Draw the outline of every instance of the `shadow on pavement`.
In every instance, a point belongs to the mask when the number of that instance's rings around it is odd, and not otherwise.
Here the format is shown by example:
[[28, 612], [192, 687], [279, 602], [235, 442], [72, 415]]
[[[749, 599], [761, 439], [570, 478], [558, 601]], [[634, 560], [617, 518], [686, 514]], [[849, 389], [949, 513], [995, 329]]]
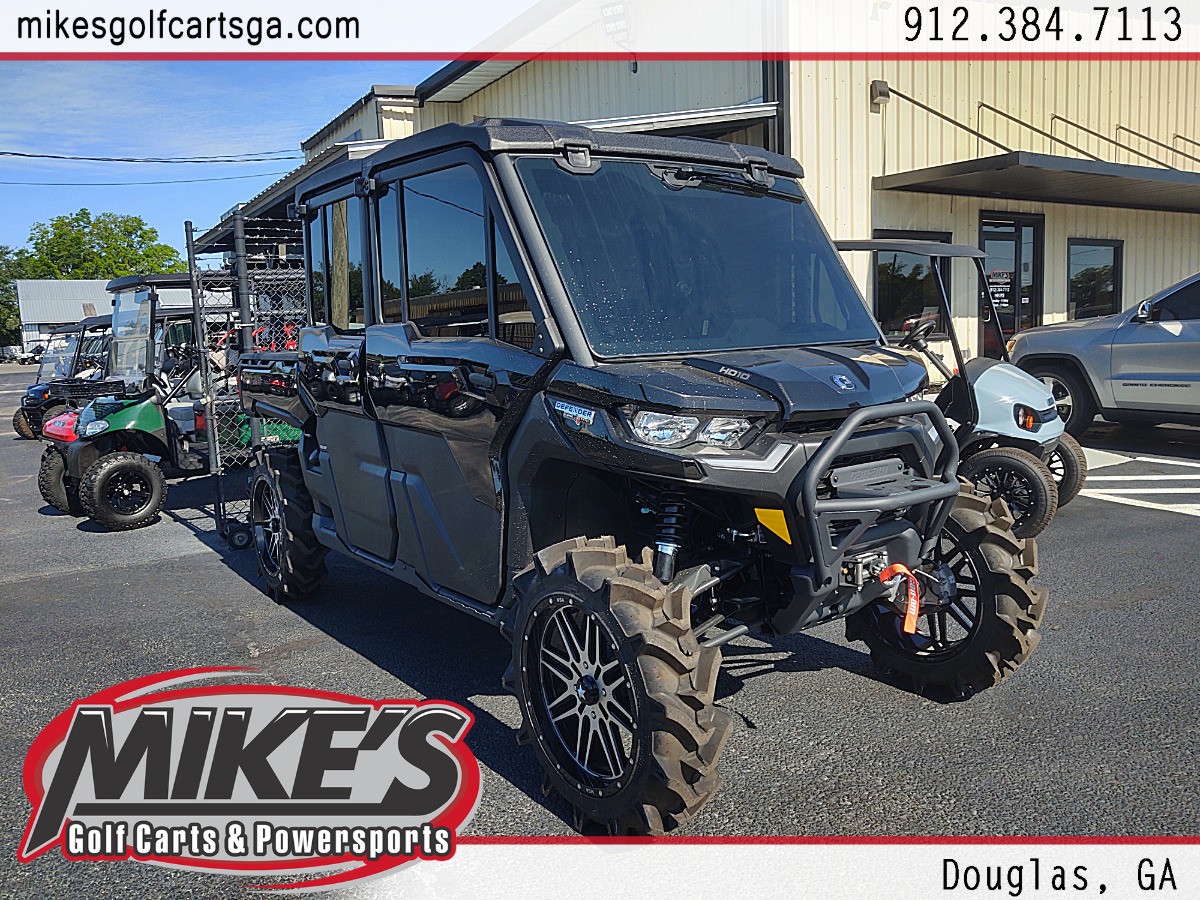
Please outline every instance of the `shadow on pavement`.
[[1135, 455], [1163, 456], [1200, 461], [1200, 428], [1182, 425], [1116, 424], [1104, 422], [1098, 422], [1083, 435], [1081, 443], [1088, 448]]

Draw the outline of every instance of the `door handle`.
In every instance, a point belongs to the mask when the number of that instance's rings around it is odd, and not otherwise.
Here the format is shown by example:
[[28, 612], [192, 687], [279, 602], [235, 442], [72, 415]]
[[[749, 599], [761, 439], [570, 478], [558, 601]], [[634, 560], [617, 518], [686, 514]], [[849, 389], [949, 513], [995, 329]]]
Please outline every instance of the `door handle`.
[[489, 372], [470, 372], [468, 376], [469, 383], [474, 387], [486, 392], [494, 390], [497, 386], [497, 380], [495, 376]]

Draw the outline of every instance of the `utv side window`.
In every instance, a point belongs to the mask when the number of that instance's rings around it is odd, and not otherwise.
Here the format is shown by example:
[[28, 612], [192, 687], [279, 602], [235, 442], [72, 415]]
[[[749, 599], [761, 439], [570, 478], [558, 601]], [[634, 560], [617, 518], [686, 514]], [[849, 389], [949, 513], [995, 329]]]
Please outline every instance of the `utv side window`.
[[497, 302], [497, 328], [496, 337], [500, 340], [526, 350], [532, 350], [535, 337], [535, 322], [529, 303], [503, 239], [493, 222], [493, 244], [495, 248], [494, 278]]
[[354, 330], [365, 328], [364, 272], [364, 247], [362, 221], [363, 207], [361, 198], [351, 197], [331, 204], [325, 211], [328, 221], [328, 248], [327, 252], [329, 324], [340, 330]]
[[325, 208], [320, 208], [307, 224], [307, 244], [310, 254], [308, 270], [309, 274], [309, 289], [310, 321], [315, 324], [326, 324], [328, 320], [326, 314], [326, 275], [327, 271], [326, 256], [326, 225]]
[[407, 278], [408, 318], [423, 336], [453, 338], [489, 335], [489, 329], [484, 202], [482, 187], [473, 169], [464, 164], [402, 181], [404, 240]]
[[378, 256], [380, 263], [380, 281], [381, 321], [387, 323], [403, 322], [403, 275], [399, 228], [400, 224], [399, 195], [399, 183], [386, 184], [384, 194], [377, 199], [376, 213], [378, 224]]

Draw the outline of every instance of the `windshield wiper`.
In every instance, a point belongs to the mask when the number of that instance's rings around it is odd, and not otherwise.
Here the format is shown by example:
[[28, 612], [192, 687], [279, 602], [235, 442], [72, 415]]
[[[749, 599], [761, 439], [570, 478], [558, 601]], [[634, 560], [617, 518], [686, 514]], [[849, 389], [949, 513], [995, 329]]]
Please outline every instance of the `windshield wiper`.
[[706, 187], [758, 196], [769, 194], [801, 203], [803, 198], [771, 191], [775, 179], [763, 171], [761, 181], [748, 174], [697, 169], [689, 165], [671, 167], [649, 164], [647, 165], [663, 183], [673, 190], [680, 190], [693, 187]]

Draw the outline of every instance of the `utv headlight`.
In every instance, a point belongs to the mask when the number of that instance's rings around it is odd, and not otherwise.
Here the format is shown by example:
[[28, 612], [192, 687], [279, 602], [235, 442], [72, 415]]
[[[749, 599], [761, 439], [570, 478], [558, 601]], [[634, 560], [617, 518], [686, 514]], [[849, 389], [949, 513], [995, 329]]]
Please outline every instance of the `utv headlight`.
[[673, 447], [681, 445], [689, 441], [699, 426], [699, 419], [692, 416], [680, 416], [649, 411], [642, 411], [635, 414], [631, 422], [631, 427], [634, 434], [640, 441], [651, 446], [664, 447]]
[[103, 419], [99, 419], [88, 423], [83, 430], [84, 437], [93, 437], [103, 432], [109, 428], [109, 422]]
[[751, 421], [744, 418], [722, 417], [715, 417], [706, 423], [699, 433], [699, 440], [710, 445], [726, 447], [731, 446], [738, 446], [741, 439], [752, 427]]

